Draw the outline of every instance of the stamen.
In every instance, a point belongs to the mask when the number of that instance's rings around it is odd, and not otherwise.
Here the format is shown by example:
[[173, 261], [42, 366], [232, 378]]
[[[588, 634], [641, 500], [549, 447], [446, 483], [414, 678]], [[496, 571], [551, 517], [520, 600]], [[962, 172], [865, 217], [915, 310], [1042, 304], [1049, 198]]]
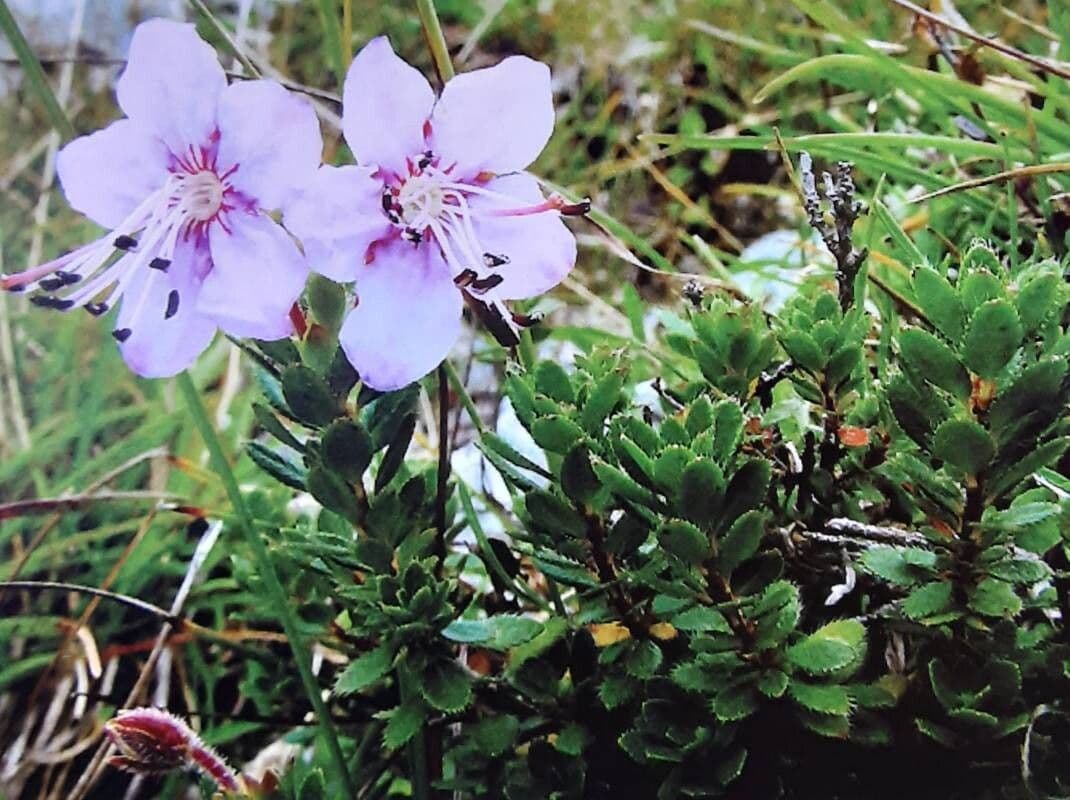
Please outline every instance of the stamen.
[[492, 274], [482, 278], [471, 281], [471, 288], [478, 292], [485, 292], [499, 285], [504, 281], [504, 277], [499, 274]]
[[168, 259], [158, 257], [154, 257], [148, 264], [149, 268], [161, 271], [166, 273], [171, 263]]
[[503, 254], [497, 254], [486, 252], [482, 254], [484, 263], [488, 268], [496, 268], [510, 263], [510, 258]]
[[116, 249], [127, 251], [134, 250], [137, 246], [137, 241], [134, 237], [123, 234], [115, 238], [113, 244]]
[[172, 289], [169, 293], [164, 318], [169, 319], [175, 315], [178, 311], [180, 298], [179, 293], [177, 290]]
[[105, 303], [94, 303], [86, 303], [83, 307], [89, 314], [95, 317], [101, 316], [109, 310], [109, 306]]
[[112, 331], [112, 335], [118, 342], [122, 343], [129, 339], [132, 334], [132, 330], [129, 328], [120, 328]]
[[454, 279], [454, 284], [460, 288], [468, 287], [477, 277], [477, 273], [468, 267], [459, 273]]
[[61, 270], [57, 270], [54, 275], [61, 280], [64, 285], [72, 285], [81, 281], [82, 276], [78, 274]]
[[502, 347], [512, 348], [519, 344], [520, 338], [513, 326], [512, 315], [507, 313], [500, 301], [492, 300], [488, 302], [476, 297], [467, 291], [461, 291], [465, 301]]
[[65, 311], [73, 307], [74, 303], [69, 300], [62, 299], [52, 295], [38, 295], [30, 298], [31, 303], [39, 307], [61, 311]]
[[541, 322], [543, 318], [542, 313], [527, 314], [527, 315], [513, 312], [512, 319], [514, 323], [523, 328], [529, 328], [534, 326]]

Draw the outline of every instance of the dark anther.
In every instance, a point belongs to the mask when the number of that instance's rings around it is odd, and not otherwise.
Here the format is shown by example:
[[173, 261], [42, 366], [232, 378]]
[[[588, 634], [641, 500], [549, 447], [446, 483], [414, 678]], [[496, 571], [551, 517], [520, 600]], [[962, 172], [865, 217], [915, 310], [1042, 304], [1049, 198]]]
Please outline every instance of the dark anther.
[[394, 205], [394, 200], [392, 195], [389, 191], [385, 191], [382, 195], [381, 201], [383, 211], [389, 214], [392, 212]]
[[59, 270], [54, 273], [53, 277], [47, 278], [39, 281], [39, 286], [46, 291], [54, 291], [63, 287], [77, 283], [81, 280], [81, 276], [77, 274]]
[[682, 288], [682, 296], [697, 308], [701, 306], [704, 294], [704, 290], [701, 284], [696, 279], [689, 279]]
[[171, 264], [170, 260], [158, 257], [152, 259], [149, 263], [150, 268], [164, 272], [166, 272]]
[[59, 277], [52, 277], [39, 280], [38, 285], [42, 290], [50, 292], [55, 291], [65, 286], [65, 282]]
[[526, 314], [512, 313], [512, 321], [517, 325], [524, 328], [530, 328], [542, 321], [543, 315], [538, 313], [525, 315]]
[[499, 344], [507, 348], [516, 346], [521, 341], [505, 315], [507, 311], [501, 303], [487, 303], [466, 291], [461, 293], [466, 302], [477, 317], [489, 331]]
[[582, 216], [588, 214], [591, 209], [591, 200], [587, 197], [575, 203], [567, 203], [562, 205], [559, 210], [561, 214], [568, 216]]
[[504, 278], [499, 274], [491, 274], [491, 275], [471, 281], [470, 288], [478, 292], [485, 292], [497, 286], [503, 282]]
[[497, 254], [486, 252], [483, 255], [484, 264], [490, 268], [496, 268], [510, 263], [509, 257], [503, 254]]
[[177, 290], [172, 289], [168, 294], [166, 310], [164, 317], [165, 319], [169, 319], [175, 315], [178, 311], [180, 298]]
[[106, 303], [86, 303], [83, 307], [89, 314], [96, 317], [105, 314], [109, 309]]
[[119, 343], [125, 342], [132, 335], [132, 330], [128, 328], [120, 328], [112, 331], [112, 335]]
[[473, 270], [469, 268], [466, 268], [454, 278], [455, 285], [461, 288], [471, 285], [477, 278], [477, 273]]
[[422, 233], [412, 228], [406, 228], [402, 234], [402, 238], [416, 245], [420, 243], [422, 239]]
[[11, 293], [19, 293], [24, 292], [27, 286], [20, 284], [18, 285], [13, 285], [8, 287], [7, 291]]
[[426, 150], [422, 155], [422, 156], [417, 163], [418, 168], [421, 170], [425, 169], [431, 162], [434, 158], [432, 150]]
[[117, 249], [125, 251], [133, 250], [137, 245], [137, 240], [129, 235], [120, 235], [113, 241], [113, 246]]
[[49, 295], [38, 295], [30, 298], [30, 302], [39, 307], [63, 311], [67, 310], [75, 304], [72, 301]]

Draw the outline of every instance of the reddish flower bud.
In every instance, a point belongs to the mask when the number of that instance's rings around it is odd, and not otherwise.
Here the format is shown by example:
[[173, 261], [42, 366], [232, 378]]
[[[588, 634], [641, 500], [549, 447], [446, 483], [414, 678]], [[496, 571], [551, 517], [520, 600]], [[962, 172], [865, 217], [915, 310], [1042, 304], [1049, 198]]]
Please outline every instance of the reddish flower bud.
[[112, 766], [138, 773], [160, 773], [182, 768], [196, 769], [214, 781], [220, 790], [227, 792], [242, 792], [245, 786], [239, 777], [214, 750], [206, 746], [185, 722], [169, 712], [152, 708], [141, 708], [122, 711], [114, 718], [105, 723], [104, 730], [106, 736], [119, 751], [119, 755], [114, 756], [108, 761]]

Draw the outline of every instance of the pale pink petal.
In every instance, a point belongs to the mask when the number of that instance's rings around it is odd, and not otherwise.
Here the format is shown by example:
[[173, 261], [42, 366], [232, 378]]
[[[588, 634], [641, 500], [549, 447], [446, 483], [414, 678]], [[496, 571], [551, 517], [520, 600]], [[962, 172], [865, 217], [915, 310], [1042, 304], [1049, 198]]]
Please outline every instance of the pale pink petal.
[[[508, 300], [533, 297], [548, 291], [560, 283], [576, 264], [576, 239], [555, 210], [528, 215], [479, 217], [474, 223], [478, 239], [485, 252], [508, 258], [508, 262], [494, 270], [504, 278], [495, 290], [498, 297]], [[475, 213], [515, 206], [537, 205], [545, 199], [535, 179], [525, 172], [494, 179], [486, 185], [487, 189], [514, 198], [515, 202], [476, 196], [469, 199]]]
[[130, 46], [127, 65], [117, 84], [118, 103], [127, 116], [140, 126], [158, 136], [175, 155], [184, 155], [190, 146], [197, 148], [208, 145], [216, 127], [216, 112], [219, 95], [226, 86], [226, 78], [215, 51], [197, 35], [194, 25], [154, 18], [143, 23], [135, 29]]
[[259, 214], [231, 214], [226, 219], [230, 233], [217, 223], [208, 230], [213, 267], [205, 279], [198, 300], [198, 310], [215, 321], [221, 329], [234, 336], [272, 340], [288, 336], [293, 330], [288, 313], [303, 289], [307, 274], [305, 259], [287, 233], [269, 217]]
[[227, 87], [220, 97], [218, 111], [220, 137], [217, 163], [221, 171], [236, 167], [229, 180], [230, 184], [255, 201], [261, 208], [273, 210], [281, 207], [286, 200], [311, 178], [321, 161], [322, 141], [317, 116], [308, 101], [288, 91], [275, 81], [257, 80], [236, 83]]
[[216, 330], [216, 324], [197, 311], [197, 297], [200, 287], [200, 277], [207, 268], [207, 250], [184, 244], [178, 248], [167, 273], [145, 268], [132, 276], [123, 296], [116, 324], [117, 336], [125, 338], [120, 347], [123, 358], [132, 370], [143, 377], [169, 377], [187, 368], [211, 342]]
[[378, 250], [375, 260], [361, 270], [356, 285], [358, 304], [346, 319], [340, 333], [340, 342], [348, 358], [366, 385], [382, 391], [395, 390], [415, 381], [435, 368], [447, 355], [461, 330], [462, 298], [451, 277], [448, 268], [433, 247], [413, 248], [411, 244], [396, 241]]
[[548, 141], [554, 126], [554, 115], [549, 67], [524, 56], [513, 56], [495, 66], [457, 75], [448, 82], [432, 116], [432, 147], [444, 165], [457, 164], [454, 174], [462, 178], [471, 178], [485, 171], [501, 174], [524, 169], [535, 160]]
[[123, 119], [89, 135], [80, 137], [67, 144], [57, 155], [56, 170], [65, 195], [70, 206], [105, 228], [113, 229], [153, 192], [162, 187], [167, 177], [168, 152], [161, 142], [129, 120]]
[[354, 58], [345, 80], [343, 96], [343, 124], [345, 137], [358, 162], [363, 165], [377, 165], [395, 174], [405, 174], [406, 158], [417, 156], [425, 150], [424, 127], [434, 103], [434, 93], [424, 76], [396, 55], [386, 37], [378, 37], [369, 42]]
[[375, 167], [340, 166], [322, 166], [299, 194], [284, 209], [284, 224], [302, 243], [310, 268], [336, 281], [351, 282], [355, 280], [371, 244], [387, 235], [392, 227], [382, 212], [382, 182], [372, 178]]

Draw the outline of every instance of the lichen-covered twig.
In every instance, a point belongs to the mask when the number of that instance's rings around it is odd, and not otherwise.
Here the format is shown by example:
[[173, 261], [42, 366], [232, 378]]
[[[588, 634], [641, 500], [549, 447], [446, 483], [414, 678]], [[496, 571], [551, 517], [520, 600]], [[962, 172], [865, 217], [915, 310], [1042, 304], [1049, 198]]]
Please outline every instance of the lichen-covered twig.
[[855, 187], [851, 174], [852, 165], [848, 162], [838, 162], [833, 173], [822, 172], [822, 181], [826, 202], [819, 194], [811, 157], [808, 152], [801, 152], [799, 169], [802, 200], [810, 224], [821, 237], [836, 261], [836, 276], [840, 306], [845, 312], [853, 304], [855, 279], [868, 253], [867, 249], [856, 250], [852, 242], [852, 231], [854, 223], [862, 213], [863, 204], [855, 198]]

